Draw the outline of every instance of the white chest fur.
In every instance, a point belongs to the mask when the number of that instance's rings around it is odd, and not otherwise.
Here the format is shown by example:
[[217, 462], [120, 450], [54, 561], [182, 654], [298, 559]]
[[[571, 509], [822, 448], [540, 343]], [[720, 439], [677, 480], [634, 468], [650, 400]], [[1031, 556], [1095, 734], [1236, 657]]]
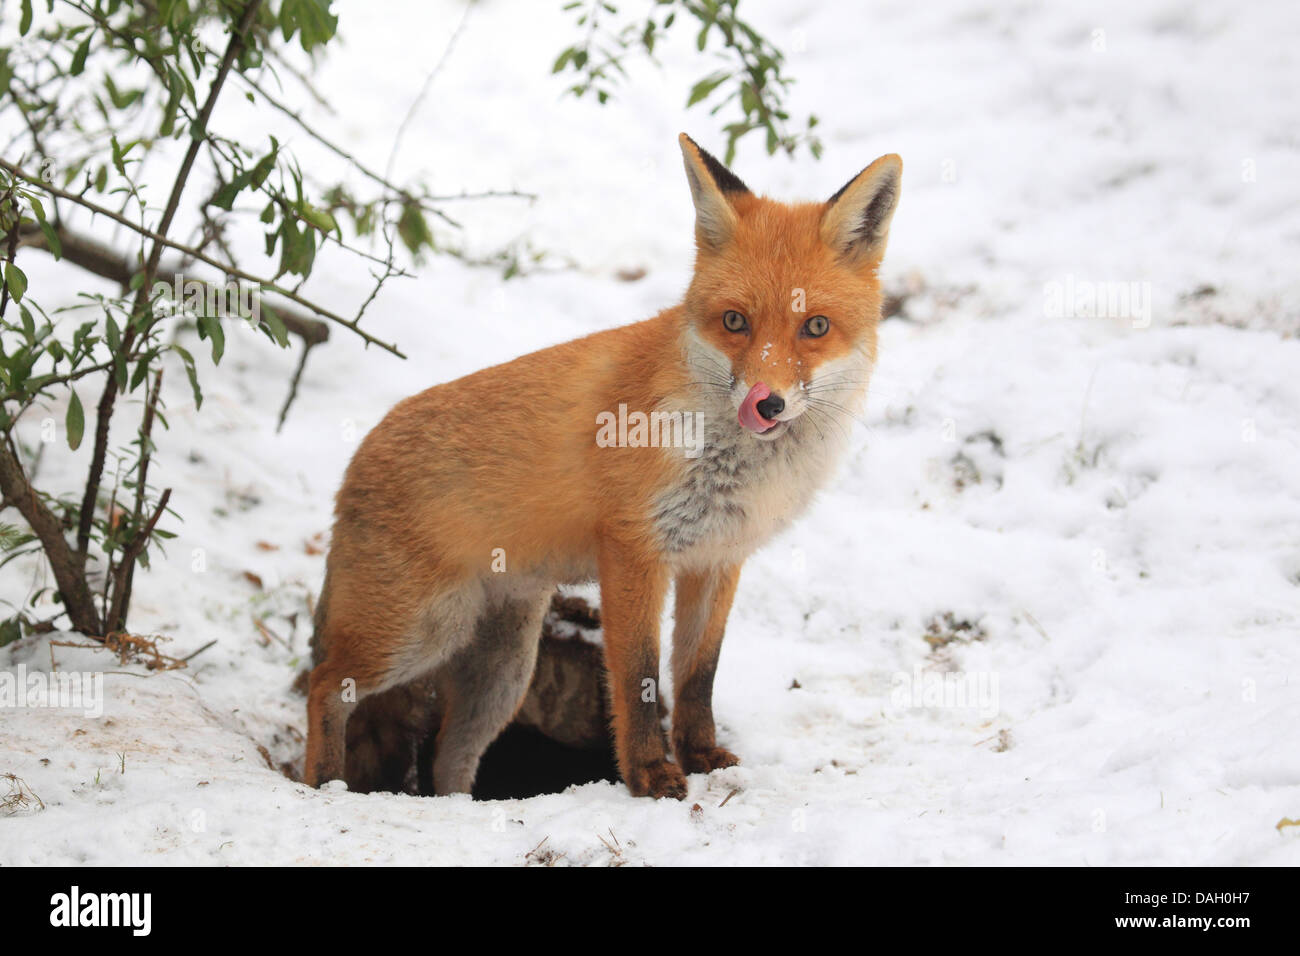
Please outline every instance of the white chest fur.
[[713, 566], [741, 561], [799, 515], [832, 473], [848, 429], [820, 426], [806, 416], [791, 422], [788, 430], [773, 441], [762, 441], [744, 430], [726, 414], [705, 420], [706, 441], [700, 457], [686, 460], [679, 480], [657, 497], [651, 513], [665, 554], [679, 567]]

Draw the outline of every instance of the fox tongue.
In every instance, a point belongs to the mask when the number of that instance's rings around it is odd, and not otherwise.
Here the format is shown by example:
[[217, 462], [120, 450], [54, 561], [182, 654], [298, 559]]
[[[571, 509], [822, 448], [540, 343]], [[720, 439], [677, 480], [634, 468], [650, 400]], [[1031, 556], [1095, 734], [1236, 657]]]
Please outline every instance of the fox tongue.
[[752, 386], [739, 408], [738, 419], [742, 426], [755, 432], [763, 432], [774, 426], [776, 422], [763, 417], [757, 408], [758, 403], [769, 397], [772, 391], [766, 384], [760, 382]]

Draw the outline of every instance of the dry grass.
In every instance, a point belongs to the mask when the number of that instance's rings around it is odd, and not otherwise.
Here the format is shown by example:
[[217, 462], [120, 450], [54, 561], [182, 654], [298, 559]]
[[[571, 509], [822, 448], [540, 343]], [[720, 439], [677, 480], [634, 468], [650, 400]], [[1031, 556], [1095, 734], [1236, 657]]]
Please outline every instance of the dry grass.
[[0, 806], [6, 815], [12, 815], [33, 810], [45, 810], [45, 804], [26, 783], [23, 779], [11, 773], [2, 773], [0, 777], [6, 784], [6, 793], [0, 800]]
[[107, 649], [117, 654], [120, 664], [138, 663], [150, 670], [167, 671], [186, 667], [188, 661], [198, 653], [210, 646], [212, 642], [184, 658], [172, 657], [159, 650], [158, 644], [172, 639], [162, 635], [135, 635], [125, 632], [113, 632], [106, 636], [102, 642], [84, 643], [65, 641], [50, 641], [51, 647], [56, 646], [83, 649]]

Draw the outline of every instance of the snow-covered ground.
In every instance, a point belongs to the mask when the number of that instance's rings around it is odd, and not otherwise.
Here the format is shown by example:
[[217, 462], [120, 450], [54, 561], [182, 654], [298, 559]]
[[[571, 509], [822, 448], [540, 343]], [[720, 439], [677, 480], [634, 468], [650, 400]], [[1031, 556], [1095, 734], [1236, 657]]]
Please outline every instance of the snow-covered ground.
[[[549, 65], [577, 29], [558, 3], [480, 2], [402, 142], [396, 168], [447, 190], [516, 187], [540, 199], [456, 206], [476, 251], [522, 237], [578, 265], [517, 279], [439, 259], [389, 287], [369, 312], [370, 329], [411, 356], [403, 363], [340, 332], [313, 357], [285, 431], [273, 427], [295, 356], [238, 335], [196, 415], [182, 373], [166, 383], [169, 422], [153, 479], [175, 489], [178, 536], [137, 584], [134, 628], [168, 636], [178, 656], [216, 640], [185, 669], [159, 674], [31, 637], [0, 651], [6, 669], [104, 672], [103, 716], [35, 708], [0, 710], [0, 773], [16, 774], [44, 802], [0, 819], [0, 863], [1140, 864], [1298, 864], [1300, 808], [1300, 278], [1299, 8], [1285, 3], [1106, 2], [1087, 5], [899, 0], [867, 4], [744, 2], [743, 8], [789, 55], [794, 113], [820, 115], [824, 159], [766, 157], [755, 134], [733, 164], [750, 185], [780, 198], [825, 198], [877, 154], [902, 154], [905, 186], [884, 271], [889, 288], [910, 291], [903, 317], [883, 323], [879, 374], [841, 474], [800, 523], [746, 565], [714, 697], [721, 739], [745, 764], [691, 780], [686, 802], [633, 799], [621, 785], [591, 784], [531, 800], [491, 802], [309, 790], [270, 767], [301, 758], [306, 705], [289, 687], [306, 658], [308, 596], [318, 590], [333, 492], [357, 441], [399, 397], [526, 351], [645, 315], [677, 300], [690, 272], [692, 217], [675, 137], [680, 129], [720, 152], [719, 120], [683, 107], [691, 83], [708, 70], [683, 34], [608, 107], [563, 98]], [[463, 11], [459, 2], [351, 3], [340, 4], [344, 42], [317, 76], [338, 115], [313, 107], [312, 120], [381, 169], [400, 121]], [[347, 313], [366, 295], [367, 275], [352, 259], [322, 262], [307, 292]], [[307, 159], [321, 155], [275, 116], [242, 114], [237, 103], [226, 123], [275, 132]], [[43, 459], [42, 479], [73, 488], [85, 465], [56, 448]], [[5, 568], [0, 597], [20, 601], [38, 579], [34, 563]], [[43, 305], [62, 272], [33, 253], [22, 262]], [[1116, 299], [1101, 317], [1070, 307], [1091, 291]], [[623, 268], [648, 270], [638, 283], [615, 278]]]

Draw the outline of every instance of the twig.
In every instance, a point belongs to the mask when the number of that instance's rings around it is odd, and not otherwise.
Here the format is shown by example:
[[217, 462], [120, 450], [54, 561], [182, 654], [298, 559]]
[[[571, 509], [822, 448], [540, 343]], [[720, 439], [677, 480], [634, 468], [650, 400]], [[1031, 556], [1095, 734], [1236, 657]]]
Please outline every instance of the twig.
[[257, 618], [253, 618], [255, 626], [259, 632], [264, 638], [273, 639], [288, 650], [292, 651], [291, 645], [268, 627], [263, 620]]
[[192, 659], [218, 643], [217, 639], [213, 639], [188, 655], [180, 659], [183, 663], [187, 663]]
[[447, 43], [440, 57], [428, 74], [418, 95], [412, 102], [395, 135], [385, 170], [385, 179], [390, 179], [402, 137], [430, 89], [434, 80], [446, 63], [466, 25], [470, 11], [473, 7], [475, 0], [468, 0], [457, 25]]
[[[123, 550], [123, 554], [117, 569], [111, 609], [105, 621], [116, 625], [124, 616], [126, 595], [129, 587], [129, 572], [151, 536], [155, 526], [165, 510], [171, 494], [171, 488], [164, 490], [152, 515], [146, 524], [131, 540]], [[117, 626], [105, 628], [110, 631], [120, 630]]]
[[[151, 458], [151, 433], [161, 392], [162, 368], [155, 375], [152, 389], [147, 396], [140, 433], [140, 446], [135, 499], [132, 511], [132, 519], [137, 527], [142, 517], [147, 483], [148, 468]], [[135, 565], [133, 560], [125, 569], [125, 581], [120, 602], [120, 617], [110, 617], [106, 623], [106, 630], [117, 630], [125, 627], [124, 617], [130, 605]], [[119, 603], [115, 593], [114, 604]]]
[[489, 198], [513, 198], [536, 199], [536, 195], [516, 190], [488, 190], [446, 195], [418, 195], [393, 183], [389, 177], [378, 173], [366, 166], [353, 154], [339, 146], [312, 127], [300, 113], [277, 99], [260, 84], [247, 75], [242, 75], [242, 79], [272, 107], [291, 119], [312, 139], [352, 165], [356, 170], [397, 197], [417, 204], [426, 211], [442, 216], [439, 210], [429, 207], [426, 203]]
[[[263, 52], [278, 63], [282, 67], [299, 81], [310, 96], [323, 108], [332, 115], [337, 115], [337, 109], [321, 94], [313, 86], [310, 79], [302, 70], [292, 63], [275, 47], [267, 47]], [[276, 74], [274, 69], [268, 67], [271, 73], [275, 76], [280, 89], [284, 90], [284, 85]]]
[[1038, 632], [1044, 639], [1050, 642], [1051, 638], [1044, 628], [1032, 614], [1026, 609], [1022, 608], [1021, 611], [1029, 622]]
[[305, 345], [303, 349], [290, 384], [290, 390], [280, 411], [277, 426], [277, 433], [282, 429], [291, 406], [297, 395], [299, 385], [310, 351], [310, 345]]

